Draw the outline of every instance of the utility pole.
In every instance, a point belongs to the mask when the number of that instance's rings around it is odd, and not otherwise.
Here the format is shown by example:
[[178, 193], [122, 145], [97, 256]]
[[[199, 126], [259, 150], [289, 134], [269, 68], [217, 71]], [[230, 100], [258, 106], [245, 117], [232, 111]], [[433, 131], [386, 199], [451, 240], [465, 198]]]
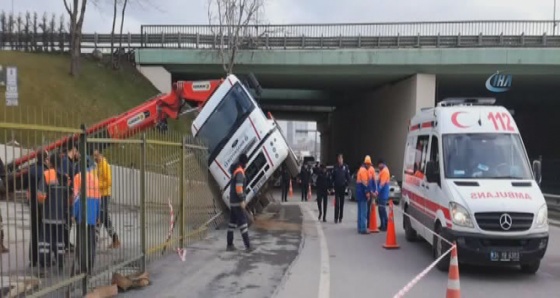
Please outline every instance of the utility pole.
[[556, 2], [558, 1], [554, 0], [553, 11], [553, 34], [555, 37], [557, 23], [556, 22]]

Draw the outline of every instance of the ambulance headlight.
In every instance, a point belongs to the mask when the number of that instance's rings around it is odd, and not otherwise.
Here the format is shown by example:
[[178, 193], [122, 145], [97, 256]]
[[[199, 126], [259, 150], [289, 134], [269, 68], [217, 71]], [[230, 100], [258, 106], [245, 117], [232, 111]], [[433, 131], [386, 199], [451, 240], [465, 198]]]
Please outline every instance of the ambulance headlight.
[[466, 227], [473, 228], [473, 223], [471, 219], [470, 215], [466, 208], [454, 202], [450, 202], [450, 210], [452, 221], [455, 225]]
[[547, 226], [548, 222], [548, 217], [547, 206], [545, 203], [539, 210], [536, 217], [536, 227], [539, 228]]

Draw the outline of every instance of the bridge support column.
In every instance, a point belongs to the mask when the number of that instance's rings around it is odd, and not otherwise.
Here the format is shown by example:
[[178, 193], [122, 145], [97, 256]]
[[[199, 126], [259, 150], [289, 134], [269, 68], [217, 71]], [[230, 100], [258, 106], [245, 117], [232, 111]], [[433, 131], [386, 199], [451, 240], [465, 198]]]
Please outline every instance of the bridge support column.
[[330, 159], [331, 154], [329, 149], [331, 134], [331, 130], [329, 126], [329, 121], [321, 121], [317, 123], [317, 129], [320, 133], [320, 149], [321, 163], [326, 164], [330, 164], [329, 158]]
[[145, 66], [137, 65], [137, 70], [146, 78], [151, 82], [154, 87], [158, 89], [162, 93], [167, 93], [171, 92], [172, 86], [172, 78], [171, 73], [161, 66]]
[[334, 143], [332, 145], [336, 153], [341, 152], [345, 155], [345, 160], [353, 170], [361, 164], [365, 155], [370, 155], [375, 163], [379, 158], [383, 158], [388, 165], [392, 173], [397, 179], [401, 180], [406, 137], [410, 118], [423, 107], [433, 107], [435, 104], [436, 76], [431, 74], [416, 74], [411, 77], [395, 83], [386, 85], [373, 92], [350, 96], [361, 98], [355, 101], [349, 97], [347, 102], [356, 102], [344, 108], [338, 108], [334, 113], [332, 127]]

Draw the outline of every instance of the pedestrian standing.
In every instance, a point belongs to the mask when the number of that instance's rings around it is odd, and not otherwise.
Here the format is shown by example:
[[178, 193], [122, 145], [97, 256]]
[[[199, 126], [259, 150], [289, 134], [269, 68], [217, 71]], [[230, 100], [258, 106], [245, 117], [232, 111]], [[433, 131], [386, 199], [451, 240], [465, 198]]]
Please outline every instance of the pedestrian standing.
[[[370, 217], [371, 213], [372, 203], [377, 195], [377, 187], [375, 169], [372, 165], [368, 167], [369, 185], [371, 193], [370, 195], [371, 199], [367, 201], [367, 226], [369, 230], [370, 224]], [[371, 159], [370, 157], [370, 161], [371, 163]]]
[[[58, 172], [62, 174], [66, 178], [59, 182], [68, 187], [68, 198], [70, 199], [74, 197], [73, 194], [75, 192], [73, 184], [73, 180], [76, 174], [80, 173], [80, 169], [79, 165], [80, 155], [77, 144], [71, 139], [68, 144], [64, 147], [58, 165]], [[72, 215], [71, 204], [68, 204], [69, 208], [66, 210], [66, 214], [67, 222], [65, 226], [64, 236], [65, 248], [66, 251], [73, 251], [73, 246], [70, 242], [70, 232], [72, 228]]]
[[[82, 237], [78, 235], [76, 240], [77, 256], [78, 260], [86, 260], [88, 268], [88, 274], [91, 274], [95, 260], [96, 248], [96, 227], [100, 220], [100, 203], [101, 195], [99, 189], [99, 182], [97, 176], [94, 171], [94, 162], [89, 158], [87, 158], [87, 163], [86, 178], [82, 180], [81, 173], [76, 174], [73, 180], [74, 191], [75, 197], [73, 207], [73, 219], [78, 225], [81, 224], [84, 219], [85, 214], [82, 214], [81, 204], [85, 201], [87, 214], [86, 221], [86, 243], [82, 243]], [[86, 182], [86, 194], [81, 193], [81, 183]], [[81, 255], [87, 252], [85, 256]], [[83, 246], [87, 245], [87, 249]]]
[[321, 216], [324, 223], [326, 221], [326, 217], [328, 201], [328, 189], [330, 185], [329, 177], [326, 172], [326, 168], [324, 164], [321, 164], [317, 172], [316, 188], [317, 196], [317, 202], [319, 213], [318, 219], [321, 220]]
[[344, 163], [342, 154], [337, 154], [337, 164], [333, 168], [331, 179], [332, 185], [334, 189], [335, 195], [335, 205], [334, 218], [336, 224], [342, 221], [344, 211], [345, 191], [351, 179], [348, 165]]
[[310, 186], [311, 174], [307, 165], [303, 164], [299, 176], [300, 181], [301, 185], [301, 201], [304, 202], [308, 200], [308, 191]]
[[378, 197], [377, 195], [379, 214], [380, 222], [380, 226], [379, 231], [387, 231], [387, 221], [388, 221], [386, 208], [388, 201], [389, 197], [390, 181], [390, 172], [383, 159], [380, 159], [377, 163], [379, 168], [378, 189]]
[[291, 178], [291, 176], [285, 164], [283, 164], [281, 168], [281, 180], [282, 198], [282, 202], [287, 202], [287, 199], [289, 190], [289, 186]]
[[43, 208], [42, 204], [46, 198], [46, 192], [44, 180], [44, 171], [46, 170], [48, 162], [48, 151], [41, 149], [37, 150], [36, 163], [29, 167], [27, 175], [23, 176], [24, 180], [22, 184], [24, 188], [27, 188], [29, 192], [29, 199], [31, 235], [29, 253], [30, 267], [37, 267], [39, 264], [39, 247], [38, 243], [42, 233], [42, 222], [43, 216], [42, 214]]
[[[6, 180], [7, 172], [5, 168], [4, 164], [0, 158], [0, 196], [2, 196], [7, 195], [7, 191], [5, 185], [6, 182], [3, 180]], [[4, 235], [3, 222], [1, 214], [1, 210], [0, 213], [0, 253], [8, 253], [9, 249], [7, 247], [4, 243], [5, 238]]]
[[100, 223], [97, 227], [96, 232], [97, 238], [99, 234], [102, 224], [111, 238], [112, 242], [109, 248], [120, 248], [120, 241], [117, 234], [114, 229], [109, 213], [109, 205], [111, 196], [112, 180], [112, 175], [111, 168], [107, 160], [102, 154], [99, 149], [94, 149], [94, 159], [97, 164], [96, 170], [99, 182], [99, 188], [101, 196], [101, 208], [100, 213], [101, 219]]
[[248, 158], [246, 154], [242, 153], [239, 157], [238, 163], [233, 172], [230, 184], [230, 218], [227, 235], [227, 251], [233, 251], [237, 248], [233, 245], [234, 235], [234, 230], [239, 227], [247, 253], [254, 250], [250, 243], [248, 232], [248, 227], [247, 218], [245, 213], [246, 201], [245, 193], [246, 185], [245, 168], [248, 162]]
[[63, 264], [65, 251], [64, 235], [64, 231], [67, 220], [65, 217], [68, 206], [68, 188], [60, 183], [65, 177], [58, 172], [54, 166], [56, 163], [56, 155], [52, 154], [49, 164], [49, 168], [44, 173], [44, 179], [47, 191], [47, 197], [43, 205], [43, 218], [42, 233], [39, 239], [39, 260], [42, 267], [47, 267], [52, 265], [53, 261], [51, 257], [54, 256], [58, 268], [63, 268]]
[[371, 159], [369, 155], [365, 157], [364, 162], [358, 171], [356, 178], [356, 192], [358, 212], [358, 217], [357, 221], [358, 233], [363, 234], [369, 234], [369, 232], [366, 225], [367, 221], [367, 209], [368, 203], [371, 199], [371, 176], [369, 172], [369, 168], [371, 167]]

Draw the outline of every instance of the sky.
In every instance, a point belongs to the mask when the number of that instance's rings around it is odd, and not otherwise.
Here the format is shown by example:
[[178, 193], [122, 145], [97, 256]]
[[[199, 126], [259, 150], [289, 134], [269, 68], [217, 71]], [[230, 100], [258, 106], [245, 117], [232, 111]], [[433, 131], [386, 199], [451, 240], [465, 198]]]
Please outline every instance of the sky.
[[[269, 24], [310, 23], [352, 23], [361, 22], [365, 23], [382, 22], [417, 21], [500, 20], [553, 20], [554, 0], [414, 0], [264, 0], [267, 2], [263, 19]], [[141, 24], [208, 24], [208, 0], [129, 0], [129, 6], [125, 20], [124, 32], [138, 33]], [[109, 33], [111, 29], [113, 0], [96, 0], [98, 5], [88, 4], [83, 31], [89, 33]], [[0, 0], [0, 9], [11, 13], [12, 7], [15, 14], [29, 12], [65, 14], [63, 0]]]

